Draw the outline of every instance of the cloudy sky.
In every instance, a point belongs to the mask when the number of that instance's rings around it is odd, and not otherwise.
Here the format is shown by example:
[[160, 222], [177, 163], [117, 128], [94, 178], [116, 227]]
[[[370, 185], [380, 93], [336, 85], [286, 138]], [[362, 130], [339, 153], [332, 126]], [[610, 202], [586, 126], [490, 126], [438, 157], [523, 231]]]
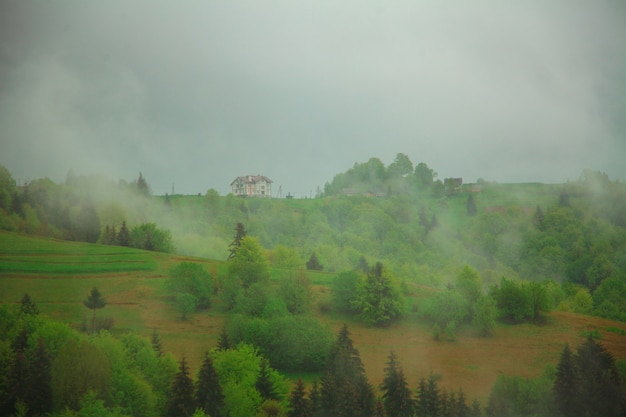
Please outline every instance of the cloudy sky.
[[479, 178], [501, 182], [559, 182], [577, 179], [584, 168], [602, 170], [613, 179], [626, 179], [626, 2], [620, 0], [450, 1], [324, 1], [138, 1], [134, 0], [76, 1], [0, 0], [0, 162], [20, 181], [43, 177], [63, 182], [70, 167], [77, 174], [102, 174], [112, 179], [134, 180], [141, 171], [157, 194], [170, 192], [173, 183], [177, 193], [204, 193], [210, 187], [225, 195], [236, 175], [265, 174], [274, 181], [274, 190], [305, 197], [356, 163], [376, 156], [389, 165], [397, 153], [407, 154], [414, 163], [425, 162], [442, 177], [461, 176], [469, 183]]

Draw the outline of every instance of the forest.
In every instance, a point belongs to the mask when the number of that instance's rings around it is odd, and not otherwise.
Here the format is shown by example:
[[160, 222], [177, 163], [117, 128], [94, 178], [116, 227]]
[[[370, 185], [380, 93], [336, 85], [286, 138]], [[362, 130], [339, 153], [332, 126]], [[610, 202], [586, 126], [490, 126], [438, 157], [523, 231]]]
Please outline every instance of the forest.
[[[198, 196], [170, 195], [154, 196], [144, 175], [130, 181], [78, 176], [70, 172], [62, 184], [45, 178], [17, 185], [8, 171], [0, 166], [0, 229], [13, 233], [218, 260], [220, 267], [211, 271], [196, 262], [177, 262], [163, 283], [181, 320], [216, 309], [228, 316], [217, 345], [207, 351], [194, 375], [186, 361], [162, 350], [156, 330], [151, 339], [135, 334], [114, 334], [96, 312], [107, 304], [95, 286], [83, 305], [93, 312], [92, 321], [77, 328], [42, 315], [29, 295], [2, 306], [0, 404], [2, 415], [294, 416], [584, 416], [602, 409], [601, 415], [624, 415], [624, 361], [616, 360], [593, 331], [577, 346], [564, 345], [558, 362], [546, 365], [544, 375], [534, 378], [499, 375], [486, 403], [467, 398], [462, 389], [450, 392], [438, 386], [437, 375], [424, 375], [417, 386], [408, 386], [401, 360], [391, 351], [384, 365], [384, 380], [380, 386], [371, 385], [347, 326], [334, 333], [320, 322], [319, 315], [338, 314], [363, 327], [387, 327], [413, 316], [429, 324], [433, 340], [455, 344], [459, 332], [471, 330], [475, 337], [490, 338], [497, 323], [549, 325], [549, 311], [562, 311], [626, 322], [626, 186], [600, 172], [584, 171], [578, 180], [562, 184], [500, 184], [483, 180], [465, 184], [453, 178], [440, 179], [425, 163], [414, 164], [402, 153], [387, 167], [375, 157], [335, 176], [315, 199], [258, 199], [219, 195], [213, 188]], [[316, 298], [309, 273], [324, 273], [323, 299]], [[284, 376], [302, 372], [317, 376], [305, 381]], [[420, 300], [414, 294], [426, 291], [430, 296]], [[2, 273], [11, 273], [8, 261]]]

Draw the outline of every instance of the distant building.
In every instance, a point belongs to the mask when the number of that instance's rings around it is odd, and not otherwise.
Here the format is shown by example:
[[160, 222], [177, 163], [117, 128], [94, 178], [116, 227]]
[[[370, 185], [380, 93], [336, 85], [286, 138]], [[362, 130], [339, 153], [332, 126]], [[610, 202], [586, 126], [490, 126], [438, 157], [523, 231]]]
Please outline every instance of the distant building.
[[272, 196], [271, 187], [272, 182], [268, 177], [260, 175], [250, 176], [239, 176], [231, 183], [232, 193], [236, 196], [265, 197], [269, 198]]

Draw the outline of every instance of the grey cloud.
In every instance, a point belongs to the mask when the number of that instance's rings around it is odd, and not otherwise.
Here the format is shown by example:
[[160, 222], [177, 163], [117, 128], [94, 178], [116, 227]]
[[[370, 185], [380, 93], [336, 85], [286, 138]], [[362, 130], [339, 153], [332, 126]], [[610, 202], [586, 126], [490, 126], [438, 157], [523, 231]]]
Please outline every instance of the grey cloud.
[[585, 167], [605, 171], [613, 178], [626, 179], [623, 112], [626, 94], [626, 6], [613, 0], [595, 2], [559, 1], [443, 3], [435, 2], [193, 2], [185, 3], [134, 1], [48, 3], [7, 1], [0, 16], [0, 68], [5, 78], [0, 86], [0, 161], [19, 177], [49, 176], [60, 180], [71, 166], [79, 173], [101, 172], [113, 178], [132, 178], [142, 171], [156, 192], [168, 192], [173, 181], [181, 192], [204, 192], [209, 186], [228, 193], [228, 184], [237, 175], [265, 173], [285, 189], [304, 196], [356, 162], [375, 156], [390, 164], [397, 152], [404, 152], [415, 162], [425, 161], [443, 176], [465, 176], [470, 182], [480, 177], [501, 181], [562, 181], [575, 178]]

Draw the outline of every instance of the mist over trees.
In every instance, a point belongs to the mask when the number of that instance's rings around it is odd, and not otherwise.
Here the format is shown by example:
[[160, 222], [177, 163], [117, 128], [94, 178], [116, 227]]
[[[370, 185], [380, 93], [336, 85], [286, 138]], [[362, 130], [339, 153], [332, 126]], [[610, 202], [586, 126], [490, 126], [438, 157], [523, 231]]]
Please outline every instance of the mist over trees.
[[[551, 307], [568, 311], [592, 313], [619, 320], [625, 320], [626, 271], [626, 186], [599, 172], [585, 170], [577, 181], [558, 185], [526, 184], [497, 184], [484, 181], [458, 186], [457, 179], [439, 179], [437, 173], [424, 162], [414, 164], [405, 154], [399, 154], [388, 167], [375, 157], [338, 175], [326, 185], [323, 198], [310, 200], [242, 199], [229, 195], [221, 197], [212, 189], [204, 196], [152, 196], [142, 173], [136, 181], [113, 182], [99, 177], [78, 176], [70, 172], [65, 182], [58, 185], [46, 178], [18, 185], [4, 166], [0, 173], [0, 228], [73, 240], [81, 240], [219, 259], [232, 258], [247, 233], [257, 242], [255, 252], [263, 252], [269, 266], [293, 268], [304, 267], [336, 273], [353, 270], [363, 261], [380, 261], [388, 272], [398, 280], [439, 287], [454, 283], [456, 271], [468, 264], [481, 274], [484, 289], [499, 284], [502, 277], [510, 281], [553, 282], [564, 285], [561, 292], [552, 291], [549, 295]], [[536, 320], [541, 307], [530, 313], [514, 312], [510, 317], [533, 316]], [[232, 270], [245, 267], [234, 261]]]
[[[423, 161], [415, 166], [406, 155], [400, 153], [388, 167], [375, 157], [336, 176], [325, 188], [323, 198], [301, 200], [222, 197], [210, 189], [205, 196], [153, 196], [142, 173], [137, 181], [112, 183], [101, 178], [70, 175], [61, 185], [44, 178], [18, 186], [6, 169], [0, 169], [0, 228], [65, 239], [206, 257], [225, 261], [219, 270], [197, 262], [177, 263], [162, 284], [179, 320], [192, 320], [197, 311], [218, 308], [227, 316], [216, 349], [209, 345], [198, 374], [163, 350], [157, 337], [152, 342], [131, 334], [114, 337], [96, 322], [96, 310], [105, 307], [104, 298], [95, 287], [83, 304], [94, 312], [89, 337], [41, 316], [34, 302], [26, 294], [15, 313], [0, 305], [0, 372], [0, 406], [4, 416], [22, 410], [28, 415], [98, 410], [115, 415], [304, 415], [308, 416], [435, 415], [583, 415], [597, 409], [611, 416], [624, 411], [624, 384], [614, 360], [597, 340], [590, 339], [575, 350], [566, 345], [555, 369], [537, 378], [499, 376], [484, 409], [465, 398], [464, 391], [448, 392], [440, 388], [434, 375], [424, 376], [417, 387], [408, 387], [399, 357], [390, 352], [380, 387], [370, 383], [346, 325], [336, 335], [315, 316], [330, 313], [366, 326], [392, 326], [400, 320], [418, 320], [430, 327], [437, 344], [458, 343], [458, 333], [493, 338], [496, 326], [526, 323], [546, 325], [549, 311], [560, 310], [626, 321], [626, 186], [597, 172], [585, 171], [578, 181], [560, 185], [469, 183], [452, 178], [441, 179]], [[290, 388], [280, 372], [318, 374], [318, 380]], [[311, 275], [329, 280], [319, 300], [315, 300]], [[427, 299], [416, 301], [409, 293], [419, 287], [432, 291]], [[73, 367], [82, 371], [80, 377], [67, 370]]]

